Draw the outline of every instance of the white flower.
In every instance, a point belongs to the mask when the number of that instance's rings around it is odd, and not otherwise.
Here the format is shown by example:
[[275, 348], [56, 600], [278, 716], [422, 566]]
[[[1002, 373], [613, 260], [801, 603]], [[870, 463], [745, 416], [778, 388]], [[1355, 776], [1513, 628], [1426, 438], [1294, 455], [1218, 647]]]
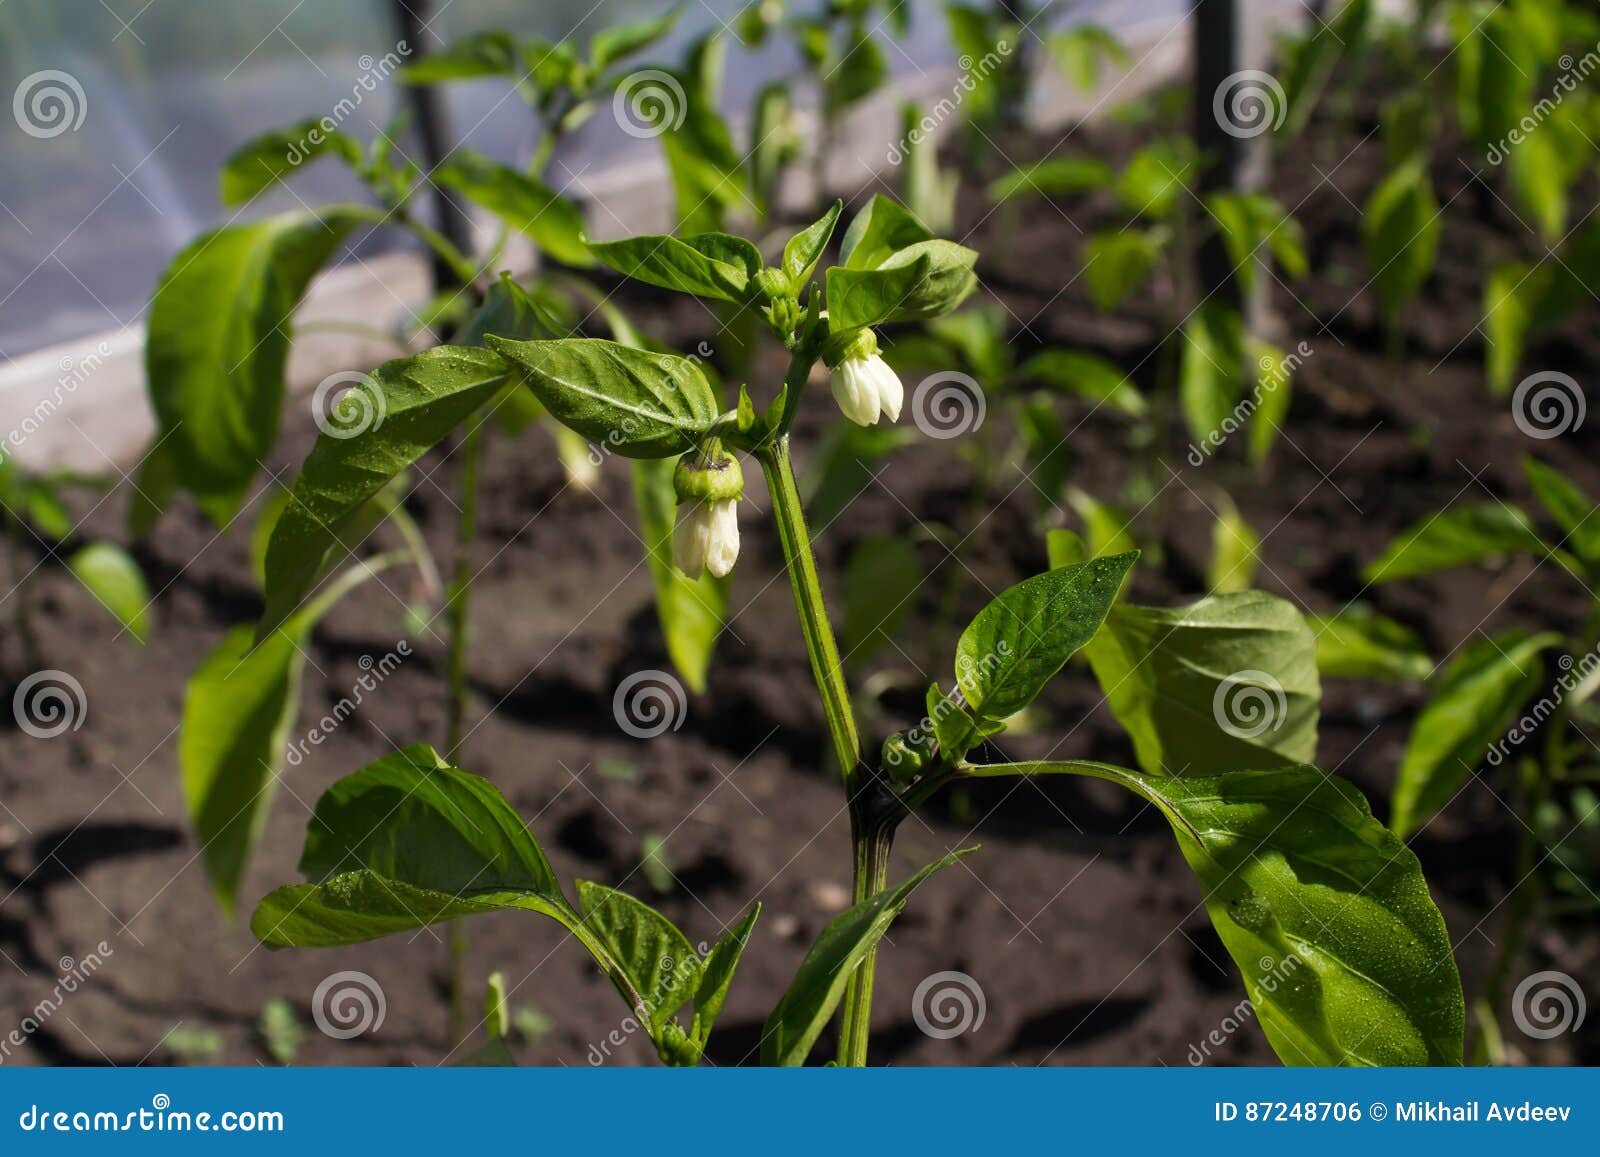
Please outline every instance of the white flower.
[[881, 357], [875, 335], [871, 329], [862, 329], [842, 336], [841, 344], [825, 357], [832, 370], [831, 386], [835, 400], [847, 418], [862, 426], [876, 425], [880, 415], [887, 415], [891, 421], [897, 421], [903, 404], [904, 392], [902, 384], [893, 370]]
[[739, 549], [739, 534], [737, 520], [737, 498], [695, 500], [688, 505], [677, 526], [673, 546], [673, 562], [688, 577], [697, 580], [705, 570], [719, 578], [726, 576], [735, 564]]

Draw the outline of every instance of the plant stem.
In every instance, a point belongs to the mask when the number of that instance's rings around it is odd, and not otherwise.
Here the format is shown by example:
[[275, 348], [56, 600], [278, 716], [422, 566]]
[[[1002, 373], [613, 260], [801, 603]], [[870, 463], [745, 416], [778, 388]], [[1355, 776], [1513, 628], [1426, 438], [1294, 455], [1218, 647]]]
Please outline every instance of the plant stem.
[[[457, 766], [464, 738], [467, 701], [466, 677], [472, 564], [471, 547], [477, 531], [477, 501], [482, 468], [485, 415], [472, 418], [462, 444], [461, 506], [458, 521], [452, 580], [447, 602], [448, 648], [448, 686], [445, 760]], [[466, 1020], [465, 972], [470, 943], [464, 920], [454, 920], [449, 927], [449, 1034], [452, 1048], [464, 1041]]]
[[[849, 811], [853, 852], [853, 901], [859, 903], [872, 898], [885, 888], [893, 825], [876, 816], [869, 805], [876, 785], [860, 758], [860, 743], [837, 646], [828, 617], [790, 458], [787, 435], [781, 435], [757, 451], [772, 500], [774, 514], [809, 657], [842, 776]], [[872, 949], [852, 976], [844, 998], [839, 1057], [840, 1065], [860, 1066], [866, 1064], [876, 949]]]

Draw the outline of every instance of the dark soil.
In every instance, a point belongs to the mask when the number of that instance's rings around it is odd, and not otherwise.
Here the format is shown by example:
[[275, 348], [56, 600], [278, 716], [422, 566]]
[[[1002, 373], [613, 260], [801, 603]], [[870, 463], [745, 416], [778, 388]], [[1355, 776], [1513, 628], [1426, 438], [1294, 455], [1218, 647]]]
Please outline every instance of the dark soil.
[[[533, 431], [492, 444], [484, 489], [468, 769], [490, 777], [531, 824], [561, 875], [618, 884], [656, 903], [696, 941], [711, 939], [758, 899], [765, 907], [711, 1049], [718, 1065], [752, 1061], [762, 1020], [816, 934], [849, 895], [847, 827], [761, 483], [751, 478], [732, 616], [705, 695], [692, 700], [682, 729], [645, 743], [620, 732], [612, 692], [631, 672], [665, 666], [623, 463], [609, 462], [593, 494], [567, 488], [548, 439]], [[83, 727], [51, 741], [0, 732], [0, 1029], [9, 1029], [102, 940], [113, 950], [103, 969], [3, 1063], [168, 1063], [173, 1028], [220, 1033], [219, 1063], [263, 1060], [255, 1024], [267, 999], [286, 997], [308, 1029], [298, 1060], [310, 1064], [436, 1064], [447, 1058], [442, 927], [340, 950], [271, 953], [217, 914], [186, 819], [177, 772], [177, 726], [186, 678], [227, 629], [258, 611], [243, 532], [219, 536], [185, 505], [139, 549], [159, 595], [149, 647], [118, 639], [58, 566], [39, 572], [37, 625], [47, 660], [82, 682], [89, 707]], [[1530, 237], [1453, 160], [1436, 174], [1446, 217], [1441, 258], [1398, 361], [1383, 354], [1354, 209], [1382, 176], [1381, 146], [1358, 124], [1329, 159], [1302, 146], [1279, 162], [1276, 193], [1307, 225], [1315, 275], [1271, 294], [1287, 345], [1308, 342], [1287, 429], [1264, 472], [1247, 470], [1235, 448], [1203, 466], [1163, 470], [1165, 549], [1137, 572], [1137, 597], [1166, 603], [1200, 594], [1217, 491], [1224, 487], [1265, 540], [1258, 585], [1310, 610], [1333, 611], [1358, 598], [1419, 629], [1441, 658], [1482, 632], [1513, 626], [1577, 626], [1586, 594], [1553, 568], [1522, 563], [1365, 590], [1359, 570], [1393, 534], [1443, 505], [1501, 497], [1532, 505], [1518, 462], [1533, 451], [1600, 495], [1595, 425], [1535, 445], [1483, 385], [1479, 291], [1490, 257], [1532, 250]], [[1163, 821], [1109, 784], [989, 783], [944, 800], [900, 830], [893, 874], [900, 876], [951, 848], [981, 842], [982, 851], [928, 884], [894, 928], [880, 961], [873, 1061], [897, 1064], [1188, 1064], [1274, 1064], [1259, 1028], [1235, 1020], [1243, 993]], [[825, 583], [836, 600], [841, 559], [864, 537], [901, 533], [919, 541], [930, 573], [959, 565], [960, 623], [993, 593], [1046, 565], [1042, 528], [1071, 518], [1003, 471], [956, 565], [926, 530], [961, 518], [972, 478], [948, 444], [926, 442], [897, 453], [819, 541]], [[968, 197], [963, 217], [995, 295], [1017, 320], [1019, 346], [1063, 344], [1109, 355], [1151, 385], [1160, 329], [1154, 294], [1112, 318], [1097, 313], [1076, 277], [1085, 233], [1122, 222], [1099, 200], [1032, 204], [1012, 223]], [[509, 913], [471, 924], [473, 1005], [490, 970], [504, 970], [516, 1004], [542, 1009], [552, 1027], [516, 1050], [525, 1064], [654, 1063], [607, 983], [552, 923]], [[441, 640], [429, 637], [340, 730], [286, 776], [240, 899], [245, 913], [267, 889], [292, 881], [310, 807], [332, 781], [405, 743], [441, 740]], [[1473, 991], [1499, 938], [1516, 832], [1508, 782], [1478, 780], [1415, 841]], [[1421, 694], [1417, 689], [1331, 680], [1325, 690], [1319, 760], [1368, 792], [1380, 817]], [[343, 603], [314, 636], [297, 735], [402, 639], [405, 588], [398, 578]], [[1086, 670], [1072, 667], [1050, 687], [1037, 733], [1000, 737], [1006, 756], [1056, 754], [1131, 763], [1132, 754]], [[1138, 455], [1123, 423], [1063, 400], [1075, 484], [1103, 499], [1120, 498]], [[325, 976], [349, 968], [371, 974], [387, 997], [382, 1029], [347, 1042], [310, 1029], [312, 992]], [[923, 978], [946, 969], [970, 973], [987, 997], [982, 1028], [951, 1040], [929, 1039], [911, 1021], [912, 992]], [[458, 461], [438, 451], [423, 461], [412, 502], [441, 558], [448, 555]], [[1595, 987], [1597, 942], [1590, 924], [1560, 924], [1534, 944], [1524, 967], [1563, 967]], [[1600, 365], [1591, 312], [1530, 350], [1529, 365], [1593, 378]], [[630, 289], [623, 293], [653, 335], [687, 347], [716, 333], [715, 318], [692, 304], [663, 313]], [[909, 670], [928, 648], [942, 581], [926, 585], [914, 618], [875, 669]], [[1125, 130], [1078, 130], [1063, 143], [1027, 141], [1020, 152], [1126, 154]], [[1595, 1033], [1511, 1044], [1534, 1061], [1600, 1061]], [[663, 835], [677, 883], [657, 896], [639, 869], [645, 836]], [[315, 433], [304, 406], [293, 407], [273, 468], [293, 470]], [[915, 719], [915, 700], [893, 696], [863, 722], [873, 738]], [[796, 452], [804, 461], [832, 409], [821, 390]], [[91, 515], [89, 528], [120, 537], [123, 492]]]

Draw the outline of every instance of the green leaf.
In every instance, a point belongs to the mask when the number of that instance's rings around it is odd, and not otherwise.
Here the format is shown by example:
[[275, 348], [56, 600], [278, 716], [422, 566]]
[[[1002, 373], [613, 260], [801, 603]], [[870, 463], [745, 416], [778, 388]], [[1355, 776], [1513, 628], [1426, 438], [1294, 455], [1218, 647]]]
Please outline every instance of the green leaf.
[[889, 78], [888, 60], [880, 43], [872, 34], [872, 27], [859, 20], [849, 31], [839, 61], [824, 75], [825, 115], [831, 119], [880, 88]]
[[1317, 640], [1317, 665], [1320, 675], [1420, 683], [1430, 677], [1435, 666], [1420, 636], [1412, 629], [1363, 607], [1353, 607], [1334, 615], [1309, 615], [1308, 620]]
[[1296, 278], [1305, 276], [1309, 269], [1303, 230], [1297, 221], [1274, 199], [1262, 195], [1219, 192], [1207, 195], [1203, 204], [1217, 225], [1237, 278], [1248, 293], [1253, 287], [1260, 251], [1264, 248], [1271, 253], [1285, 273]]
[[1187, 428], [1197, 443], [1209, 444], [1236, 427], [1243, 392], [1247, 340], [1242, 315], [1232, 307], [1213, 302], [1203, 306], [1192, 315], [1183, 329], [1184, 341], [1180, 373], [1180, 400]]
[[643, 1005], [633, 1005], [647, 1016], [655, 1037], [694, 996], [701, 981], [701, 960], [685, 936], [660, 914], [627, 894], [580, 879], [577, 883], [580, 910], [591, 933], [606, 947], [609, 956], [623, 969], [628, 985], [618, 989], [626, 1001], [634, 992], [643, 996]]
[[134, 540], [142, 539], [152, 532], [175, 497], [178, 489], [177, 466], [172, 456], [161, 441], [157, 441], [150, 446], [141, 462], [129, 501], [127, 519], [128, 533]]
[[1594, 516], [1599, 509], [1570, 478], [1529, 456], [1523, 459], [1524, 472], [1541, 504], [1564, 533], [1564, 539], [1556, 545], [1569, 548], [1589, 569], [1600, 572], [1600, 519]]
[[492, 29], [455, 41], [443, 49], [430, 50], [428, 54], [406, 66], [401, 75], [407, 84], [424, 85], [497, 76], [516, 76], [518, 67], [516, 47], [510, 33]]
[[1539, 689], [1543, 675], [1540, 652], [1561, 642], [1558, 634], [1549, 632], [1531, 636], [1515, 634], [1480, 640], [1462, 649], [1446, 668], [1426, 706], [1419, 715], [1408, 740], [1392, 799], [1390, 826], [1401, 839], [1410, 836], [1451, 800], [1487, 755], [1498, 764], [1489, 746], [1507, 731], [1520, 707]]
[[908, 101], [901, 104], [903, 150], [901, 193], [908, 208], [936, 233], [949, 233], [955, 229], [957, 199], [963, 175], [956, 169], [945, 169], [940, 165], [937, 140], [923, 131], [928, 122], [917, 103]]
[[223, 164], [220, 175], [220, 198], [225, 207], [241, 205], [299, 170], [302, 166], [323, 156], [335, 156], [353, 168], [362, 162], [361, 147], [356, 140], [340, 130], [325, 128], [319, 116], [267, 132], [252, 139], [232, 153]]
[[1020, 166], [990, 184], [986, 191], [990, 200], [999, 202], [1023, 195], [1034, 195], [1052, 198], [1071, 197], [1109, 187], [1115, 181], [1115, 171], [1105, 162], [1091, 156], [1049, 159]]
[[1224, 496], [1220, 502], [1212, 534], [1212, 553], [1207, 572], [1207, 586], [1211, 594], [1229, 594], [1247, 591], [1252, 585], [1259, 563], [1260, 538], [1231, 501]]
[[667, 35], [675, 25], [682, 7], [675, 5], [658, 17], [607, 27], [596, 33], [590, 42], [589, 51], [591, 65], [596, 73], [603, 72], [612, 65], [649, 47]]
[[932, 232], [907, 209], [890, 198], [877, 194], [853, 219], [841, 243], [840, 264], [844, 268], [862, 270], [877, 268], [897, 253], [919, 243], [934, 239]]
[[496, 396], [512, 378], [508, 365], [492, 352], [461, 346], [441, 346], [410, 358], [395, 360], [380, 366], [368, 379], [372, 396], [383, 400], [371, 413], [382, 417], [354, 435], [340, 428], [320, 433], [293, 487], [290, 503], [276, 524], [267, 551], [265, 571], [266, 604], [257, 636], [263, 639], [293, 613], [321, 576], [328, 556], [367, 501], [465, 419]]
[[1256, 386], [1252, 396], [1255, 404], [1247, 435], [1249, 461], [1257, 465], [1264, 462], [1287, 420], [1292, 399], [1293, 372], [1297, 363], [1295, 358], [1267, 342], [1255, 338], [1251, 343], [1255, 352], [1257, 369]]
[[1457, 506], [1422, 521], [1390, 542], [1378, 559], [1367, 565], [1362, 575], [1370, 583], [1389, 582], [1520, 553], [1543, 557], [1548, 551], [1521, 510], [1499, 502]]
[[458, 190], [475, 203], [492, 212], [514, 230], [529, 237], [542, 253], [569, 266], [588, 267], [595, 263], [584, 237], [583, 214], [577, 205], [533, 177], [468, 149], [456, 149], [432, 174], [440, 185]]
[[248, 860], [264, 826], [286, 760], [297, 764], [304, 759], [304, 747], [289, 748], [289, 733], [297, 716], [308, 636], [318, 621], [341, 597], [379, 572], [376, 568], [360, 564], [346, 572], [313, 601], [257, 644], [251, 626], [234, 627], [196, 669], [186, 688], [179, 740], [179, 760], [185, 797], [213, 890], [224, 913], [231, 917]]
[[912, 892], [929, 877], [977, 849], [969, 848], [953, 852], [925, 867], [900, 884], [845, 910], [829, 922], [807, 953], [792, 982], [766, 1021], [762, 1037], [762, 1064], [772, 1066], [802, 1066], [842, 997], [851, 975], [904, 908]]
[[676, 515], [676, 498], [672, 480], [676, 462], [671, 458], [634, 461], [632, 465], [635, 497], [639, 513], [641, 535], [647, 550], [647, 562], [655, 585], [657, 614], [672, 662], [690, 689], [698, 695], [705, 690], [710, 661], [729, 607], [729, 581], [706, 574], [696, 580], [688, 578], [671, 562], [671, 547]]
[[552, 415], [593, 443], [630, 458], [658, 458], [682, 453], [713, 427], [719, 415], [718, 400], [696, 358], [650, 352], [599, 339], [569, 339], [550, 341], [512, 341], [490, 336], [487, 344], [515, 367]]
[[797, 289], [803, 286], [809, 279], [829, 243], [843, 209], [843, 201], [835, 201], [832, 207], [817, 221], [789, 239], [784, 246], [782, 267], [792, 280]]
[[746, 301], [762, 263], [759, 251], [747, 240], [723, 233], [704, 233], [681, 238], [662, 235], [643, 235], [610, 242], [588, 242], [594, 257], [626, 276], [667, 289], [735, 303]]
[[1373, 269], [1373, 281], [1382, 314], [1390, 326], [1396, 325], [1432, 272], [1440, 233], [1440, 210], [1426, 169], [1418, 159], [1397, 167], [1375, 190], [1363, 210], [1362, 227], [1368, 257]]
[[925, 577], [916, 549], [908, 539], [900, 537], [867, 539], [852, 550], [847, 561], [844, 578], [845, 615], [841, 638], [847, 661], [859, 666], [889, 642], [915, 606], [915, 594]]
[[998, 722], [1028, 706], [1073, 653], [1090, 641], [1103, 623], [1139, 553], [1131, 552], [1045, 572], [1006, 589], [976, 616], [961, 635], [956, 650], [956, 677], [966, 704], [980, 721]]
[[1202, 885], [1207, 913], [1242, 976], [1257, 1018], [1277, 1055], [1287, 1065], [1460, 1065], [1463, 1058], [1464, 1002], [1449, 935], [1413, 853], [1374, 819], [1364, 798], [1352, 786], [1311, 766], [1237, 772], [1204, 779], [1151, 778], [1108, 765], [1077, 762], [1004, 764], [965, 768], [970, 775], [1079, 774], [1117, 782], [1156, 806], [1169, 821], [1182, 853]]
[[703, 1046], [720, 1014], [735, 972], [761, 910], [761, 904], [756, 901], [745, 916], [719, 938], [704, 957], [699, 985], [694, 995], [694, 1019], [691, 1036]]
[[205, 233], [173, 259], [162, 277], [151, 304], [146, 343], [147, 381], [159, 424], [162, 452], [171, 456], [180, 484], [194, 495], [210, 518], [222, 524], [232, 517], [246, 488], [276, 441], [289, 342], [289, 321], [312, 277], [324, 266], [362, 216], [359, 208], [332, 207], [316, 215], [293, 213]]
[[1341, 60], [1349, 53], [1364, 50], [1372, 6], [1371, 0], [1348, 0], [1333, 18], [1311, 21], [1311, 30], [1306, 36], [1289, 40], [1281, 45], [1277, 75], [1284, 89], [1287, 118], [1281, 133], [1286, 137], [1298, 136], [1305, 128], [1328, 82]]
[[1136, 152], [1118, 176], [1116, 184], [1118, 197], [1124, 210], [1139, 216], [1158, 221], [1169, 219], [1186, 190], [1187, 184], [1195, 178], [1199, 155], [1188, 140], [1167, 139], [1148, 145]]
[[325, 947], [356, 943], [474, 914], [511, 910], [529, 911], [552, 917], [584, 945], [617, 988], [630, 1012], [645, 1010], [651, 1035], [664, 1058], [673, 1053], [673, 1029], [681, 1043], [682, 1031], [663, 1010], [697, 994], [706, 967], [685, 938], [660, 915], [620, 893], [580, 882], [583, 915], [567, 902], [539, 844], [514, 809], [488, 781], [447, 766], [431, 748], [419, 745], [400, 750], [335, 783], [318, 801], [299, 868], [309, 883], [278, 888], [261, 902], [252, 919], [252, 931], [270, 947]]
[[1103, 67], [1107, 62], [1121, 69], [1129, 69], [1133, 63], [1129, 52], [1113, 32], [1101, 25], [1086, 23], [1050, 34], [1046, 45], [1056, 66], [1069, 81], [1082, 92], [1091, 92], [1098, 87]]
[[1556, 133], [1535, 133], [1527, 135], [1508, 155], [1507, 162], [1511, 191], [1519, 210], [1530, 219], [1547, 245], [1556, 245], [1567, 231], [1568, 211], [1567, 156]]
[[1029, 357], [1017, 368], [1016, 379], [1023, 382], [1035, 382], [1076, 394], [1099, 405], [1104, 404], [1130, 417], [1143, 418], [1149, 408], [1137, 388], [1115, 364], [1104, 358], [1086, 352], [1062, 349], [1047, 349]]
[[1315, 757], [1320, 694], [1314, 636], [1294, 605], [1260, 591], [1215, 595], [1183, 608], [1162, 609], [1123, 605], [1112, 609], [1104, 628], [1084, 650], [1116, 718], [1130, 734], [1141, 767], [1150, 774], [1195, 776], [1308, 762]]
[[78, 580], [141, 644], [148, 641], [150, 596], [141, 567], [125, 550], [109, 542], [95, 542], [82, 547], [69, 558], [67, 565]]
[[977, 283], [973, 269], [978, 255], [972, 250], [945, 240], [926, 240], [899, 250], [872, 269], [833, 267], [826, 272], [826, 292], [830, 327], [836, 332], [888, 322], [925, 320], [952, 311], [975, 290]]
[[1102, 311], [1111, 312], [1143, 285], [1150, 275], [1165, 245], [1165, 234], [1156, 230], [1128, 230], [1096, 232], [1086, 241], [1084, 275], [1090, 295]]
[[1101, 502], [1079, 488], [1073, 487], [1068, 490], [1068, 502], [1083, 523], [1086, 537], [1088, 556], [1092, 558], [1123, 553], [1134, 550], [1137, 546], [1132, 533], [1132, 519], [1123, 511], [1108, 503]]

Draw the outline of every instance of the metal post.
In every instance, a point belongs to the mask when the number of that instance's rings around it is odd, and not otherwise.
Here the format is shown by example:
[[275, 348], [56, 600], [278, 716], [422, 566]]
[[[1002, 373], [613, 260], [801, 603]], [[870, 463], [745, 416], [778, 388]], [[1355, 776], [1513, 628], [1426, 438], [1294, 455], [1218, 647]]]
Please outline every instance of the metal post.
[[[410, 107], [419, 139], [423, 170], [430, 175], [453, 148], [447, 115], [441, 90], [433, 86], [405, 86], [405, 99]], [[462, 252], [470, 252], [472, 235], [470, 219], [464, 206], [452, 191], [430, 183], [437, 229]], [[426, 54], [429, 32], [426, 28], [431, 16], [432, 0], [393, 0], [393, 10], [400, 40], [408, 47], [410, 58], [414, 60]], [[435, 287], [441, 289], [454, 284], [458, 278], [437, 254], [432, 261]]]
[[[1242, 75], [1253, 69], [1259, 74], [1265, 61], [1266, 17], [1263, 6], [1250, 0], [1197, 0], [1194, 20], [1195, 132], [1202, 159], [1199, 187], [1201, 197], [1213, 191], [1255, 192], [1265, 188], [1269, 162], [1267, 139], [1278, 108], [1272, 83]], [[1250, 332], [1259, 332], [1260, 292], [1266, 277], [1258, 275], [1254, 280], [1258, 292], [1247, 302], [1220, 237], [1210, 236], [1199, 250], [1197, 272], [1201, 297], [1232, 304], [1243, 312]], [[1257, 107], [1267, 118], [1266, 128], [1258, 131], [1255, 120], [1246, 125], [1226, 114], [1228, 95], [1245, 85], [1262, 94], [1265, 103]]]

